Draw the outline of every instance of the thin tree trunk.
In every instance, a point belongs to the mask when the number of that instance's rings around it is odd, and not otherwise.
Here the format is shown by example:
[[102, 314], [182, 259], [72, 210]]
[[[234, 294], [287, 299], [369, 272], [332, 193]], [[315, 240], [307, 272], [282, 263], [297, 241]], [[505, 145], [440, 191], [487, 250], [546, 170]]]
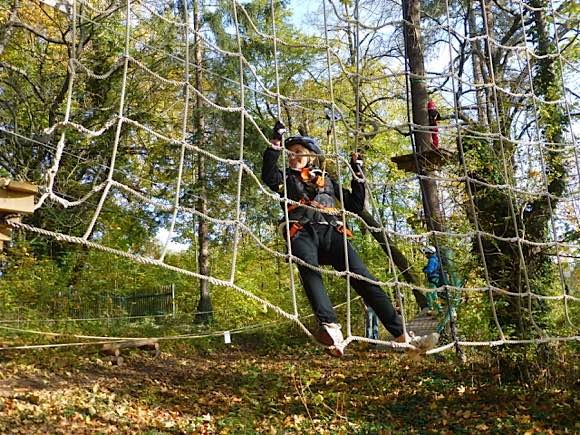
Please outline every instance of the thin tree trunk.
[[[202, 91], [202, 76], [203, 46], [199, 34], [201, 26], [201, 18], [202, 0], [193, 0], [194, 27], [195, 31], [194, 40], [194, 62], [196, 67], [194, 77], [196, 90]], [[199, 246], [198, 261], [199, 273], [204, 276], [209, 276], [209, 226], [206, 219], [200, 217], [198, 225], [198, 242]], [[213, 310], [209, 285], [207, 280], [201, 278], [199, 282], [200, 297], [195, 318], [196, 323], [209, 323], [213, 318]], [[208, 208], [207, 203], [207, 183], [205, 159], [204, 154], [198, 153], [197, 166], [198, 164], [197, 179], [199, 187], [197, 206], [197, 210], [204, 215], [207, 215]], [[194, 123], [195, 135], [198, 139], [200, 148], [205, 145], [205, 121], [203, 113], [203, 99], [196, 93]]]
[[478, 121], [479, 125], [484, 126], [488, 124], [486, 107], [482, 86], [484, 82], [481, 70], [481, 61], [480, 57], [481, 53], [481, 45], [478, 39], [475, 39], [477, 35], [477, 27], [474, 10], [474, 6], [472, 2], [468, 2], [468, 18], [469, 34], [471, 38], [474, 38], [471, 42], [472, 50], [472, 57], [471, 55], [474, 80], [477, 87], [475, 92], [476, 94]]
[[[428, 130], [429, 123], [427, 110], [428, 94], [425, 82], [425, 72], [423, 51], [420, 32], [420, 4], [418, 0], [403, 0], [403, 13], [406, 20], [404, 33], [406, 50], [410, 73], [412, 114], [412, 121], [415, 126], [420, 126], [422, 131], [418, 131], [413, 127], [413, 136], [417, 153], [426, 152], [432, 148], [430, 132]], [[422, 167], [422, 162], [418, 158], [419, 174], [427, 177], [421, 177], [420, 182], [426, 223], [429, 230], [443, 231], [443, 222], [439, 199], [437, 184], [434, 180], [428, 178], [435, 173]]]

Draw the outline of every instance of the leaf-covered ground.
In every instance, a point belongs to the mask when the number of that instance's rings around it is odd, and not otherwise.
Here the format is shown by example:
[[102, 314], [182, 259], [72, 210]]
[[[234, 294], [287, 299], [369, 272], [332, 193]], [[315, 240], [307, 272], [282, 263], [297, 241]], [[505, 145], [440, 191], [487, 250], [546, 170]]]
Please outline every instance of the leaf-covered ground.
[[215, 346], [217, 350], [194, 350], [184, 342], [165, 348], [159, 358], [154, 359], [139, 351], [129, 351], [123, 367], [112, 366], [90, 349], [29, 351], [17, 353], [0, 352], [0, 433], [271, 433], [545, 433], [576, 433], [580, 432], [577, 370], [574, 354], [568, 348], [566, 358], [560, 352], [553, 365], [532, 373], [533, 385], [507, 378], [490, 360], [494, 360], [490, 350], [468, 354], [468, 363], [462, 364], [450, 353], [438, 358], [430, 357], [418, 363], [408, 361], [403, 355], [349, 347], [349, 354], [340, 360], [331, 359], [310, 345], [272, 349]]

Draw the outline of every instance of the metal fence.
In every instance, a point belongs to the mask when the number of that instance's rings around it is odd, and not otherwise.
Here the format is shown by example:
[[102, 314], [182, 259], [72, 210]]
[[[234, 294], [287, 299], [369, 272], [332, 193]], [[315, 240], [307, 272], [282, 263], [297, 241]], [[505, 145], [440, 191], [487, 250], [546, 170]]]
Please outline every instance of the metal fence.
[[138, 316], [149, 316], [166, 315], [171, 314], [175, 316], [176, 309], [175, 298], [175, 289], [173, 285], [169, 291], [149, 294], [137, 294], [126, 296], [117, 296], [112, 298], [113, 305], [124, 311], [129, 317]]
[[72, 292], [63, 293], [54, 301], [55, 305], [53, 312], [57, 317], [76, 318], [108, 318], [131, 317], [162, 316], [175, 316], [177, 310], [175, 294], [175, 285], [172, 284], [153, 291], [126, 295], [110, 294], [89, 295]]

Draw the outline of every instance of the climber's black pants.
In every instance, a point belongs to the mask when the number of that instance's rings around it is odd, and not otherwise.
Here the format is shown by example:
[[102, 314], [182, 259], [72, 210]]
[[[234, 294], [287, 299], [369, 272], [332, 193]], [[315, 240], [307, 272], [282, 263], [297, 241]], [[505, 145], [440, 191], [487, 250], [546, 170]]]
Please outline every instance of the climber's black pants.
[[[336, 271], [345, 271], [344, 236], [338, 232], [331, 225], [315, 224], [307, 224], [292, 240], [291, 244], [292, 254], [312, 266], [331, 265]], [[352, 286], [363, 299], [366, 305], [373, 309], [387, 330], [395, 337], [399, 337], [403, 332], [402, 321], [394, 309], [389, 298], [378, 285], [362, 280], [351, 277], [350, 281]], [[301, 280], [310, 303], [317, 318], [320, 323], [338, 323], [337, 317], [327, 293], [324, 288], [321, 273], [304, 266], [298, 265]], [[347, 242], [348, 267], [351, 272], [376, 281], [349, 242]]]

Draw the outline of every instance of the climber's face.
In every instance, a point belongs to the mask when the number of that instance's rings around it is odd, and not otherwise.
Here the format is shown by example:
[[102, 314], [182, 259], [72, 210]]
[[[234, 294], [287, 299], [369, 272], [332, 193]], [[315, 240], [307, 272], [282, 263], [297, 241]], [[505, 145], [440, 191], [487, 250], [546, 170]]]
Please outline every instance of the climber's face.
[[289, 152], [289, 165], [292, 169], [296, 169], [300, 170], [309, 165], [313, 160], [315, 156], [311, 151], [302, 145], [298, 144], [294, 144], [288, 148]]

